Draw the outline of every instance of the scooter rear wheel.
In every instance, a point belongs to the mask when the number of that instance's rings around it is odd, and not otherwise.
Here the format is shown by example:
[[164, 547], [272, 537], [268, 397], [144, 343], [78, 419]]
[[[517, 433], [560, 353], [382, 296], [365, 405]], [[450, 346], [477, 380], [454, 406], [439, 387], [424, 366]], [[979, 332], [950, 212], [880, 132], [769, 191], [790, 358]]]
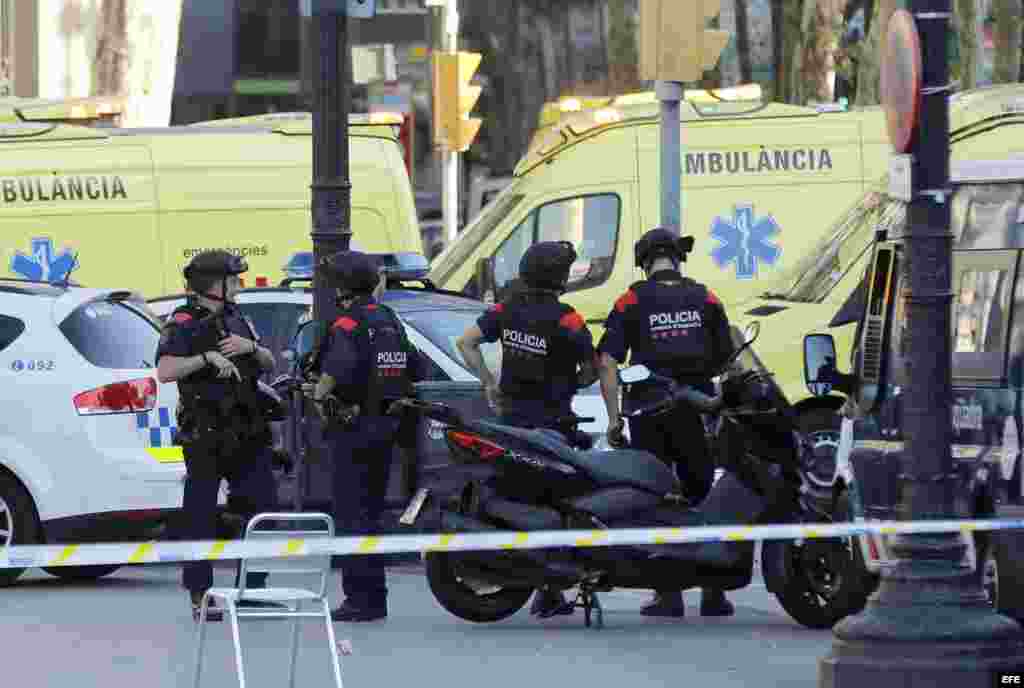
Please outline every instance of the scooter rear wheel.
[[515, 614], [527, 603], [534, 591], [531, 587], [513, 588], [491, 585], [483, 586], [460, 576], [457, 570], [456, 558], [449, 553], [431, 553], [426, 556], [426, 573], [428, 584], [436, 600], [450, 613], [465, 620], [478, 623], [488, 623], [498, 621]]

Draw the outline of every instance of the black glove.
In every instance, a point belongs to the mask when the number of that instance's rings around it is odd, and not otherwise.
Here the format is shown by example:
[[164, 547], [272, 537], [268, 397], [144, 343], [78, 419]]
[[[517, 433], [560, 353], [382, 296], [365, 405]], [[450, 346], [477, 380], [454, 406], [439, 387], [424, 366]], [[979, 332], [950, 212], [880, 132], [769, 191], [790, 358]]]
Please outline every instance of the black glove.
[[607, 437], [609, 445], [617, 449], [625, 448], [628, 444], [628, 442], [624, 436], [624, 421], [620, 418], [617, 424], [608, 428]]

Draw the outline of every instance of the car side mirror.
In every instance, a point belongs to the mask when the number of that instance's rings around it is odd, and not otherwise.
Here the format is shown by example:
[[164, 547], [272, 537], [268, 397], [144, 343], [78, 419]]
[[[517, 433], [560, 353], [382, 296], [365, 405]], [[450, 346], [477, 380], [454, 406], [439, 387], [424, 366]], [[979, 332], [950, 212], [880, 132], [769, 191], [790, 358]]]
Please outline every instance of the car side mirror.
[[836, 357], [836, 351], [834, 339], [831, 334], [809, 334], [804, 337], [804, 373], [805, 383], [809, 392], [815, 396], [824, 396], [831, 391], [833, 385], [831, 381], [819, 381], [819, 374], [822, 368], [830, 368], [835, 371]]
[[651, 378], [652, 374], [650, 370], [645, 365], [639, 364], [622, 369], [619, 373], [619, 379], [622, 384], [632, 384], [642, 382]]

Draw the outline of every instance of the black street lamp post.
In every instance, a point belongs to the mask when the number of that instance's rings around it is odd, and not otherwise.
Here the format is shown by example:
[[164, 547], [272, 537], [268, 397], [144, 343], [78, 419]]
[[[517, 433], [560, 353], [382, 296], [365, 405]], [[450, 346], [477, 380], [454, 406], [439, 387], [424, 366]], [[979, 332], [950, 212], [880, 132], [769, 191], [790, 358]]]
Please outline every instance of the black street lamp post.
[[[899, 10], [890, 23], [887, 49], [903, 40], [895, 52], [897, 64], [882, 65], [897, 87], [889, 96], [896, 102], [904, 98], [910, 84], [900, 81], [900, 75], [920, 73], [920, 113], [905, 149], [911, 156], [911, 196], [907, 216], [904, 271], [910, 294], [907, 299], [907, 362], [901, 431], [906, 450], [902, 476], [901, 518], [916, 520], [957, 518], [954, 505], [955, 476], [951, 450], [951, 327], [952, 235], [950, 229], [948, 28], [951, 15], [951, 0], [910, 0], [908, 14]], [[861, 614], [847, 618], [835, 626], [833, 650], [819, 665], [819, 684], [824, 688], [990, 688], [994, 670], [1019, 669], [1024, 661], [1018, 624], [994, 612], [981, 586], [980, 577], [964, 563], [965, 545], [958, 533], [894, 536], [890, 547], [895, 560], [883, 567], [880, 587]]]

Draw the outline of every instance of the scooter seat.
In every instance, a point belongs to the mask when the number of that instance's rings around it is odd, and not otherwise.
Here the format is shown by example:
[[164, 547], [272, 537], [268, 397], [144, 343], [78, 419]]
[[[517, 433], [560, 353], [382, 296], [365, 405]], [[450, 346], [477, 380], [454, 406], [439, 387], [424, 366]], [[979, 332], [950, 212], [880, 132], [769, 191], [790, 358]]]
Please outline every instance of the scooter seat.
[[565, 462], [586, 473], [603, 486], [622, 485], [629, 486], [661, 495], [680, 491], [680, 484], [671, 468], [652, 454], [644, 451], [630, 449], [578, 451], [569, 446], [567, 442], [557, 440], [554, 433], [502, 425], [486, 421], [477, 421], [476, 424], [491, 432], [498, 431], [541, 447], [552, 452]]
[[619, 449], [611, 451], [594, 450], [590, 451], [574, 452], [572, 457], [565, 457], [565, 461], [591, 474], [601, 485], [626, 485], [661, 495], [680, 491], [680, 483], [670, 467], [653, 455], [645, 451], [630, 449]]

